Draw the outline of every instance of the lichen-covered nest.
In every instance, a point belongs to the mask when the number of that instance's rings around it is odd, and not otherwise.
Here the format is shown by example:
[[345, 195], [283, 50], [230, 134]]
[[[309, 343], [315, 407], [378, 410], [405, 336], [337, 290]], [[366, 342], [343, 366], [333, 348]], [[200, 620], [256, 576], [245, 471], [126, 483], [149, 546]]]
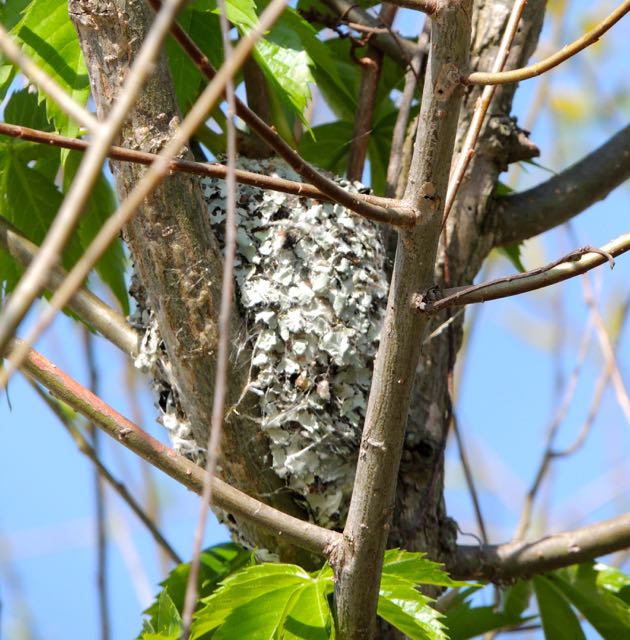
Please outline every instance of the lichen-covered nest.
[[[261, 428], [269, 438], [273, 468], [294, 492], [301, 495], [314, 520], [324, 526], [338, 526], [345, 520], [359, 445], [387, 291], [382, 240], [377, 226], [350, 213], [341, 206], [239, 185], [237, 197], [237, 257], [235, 271], [238, 307], [245, 320], [253, 355], [249, 390], [260, 398]], [[178, 404], [156, 325], [145, 315], [144, 319], [135, 318], [146, 327], [144, 347], [137, 364], [153, 373], [164, 425], [169, 431], [175, 448], [194, 457], [199, 449]], [[225, 182], [204, 178], [202, 186], [212, 226], [222, 245], [226, 203]], [[239, 167], [260, 173], [298, 180], [298, 176], [281, 161], [242, 161]], [[348, 191], [361, 188], [339, 181]]]

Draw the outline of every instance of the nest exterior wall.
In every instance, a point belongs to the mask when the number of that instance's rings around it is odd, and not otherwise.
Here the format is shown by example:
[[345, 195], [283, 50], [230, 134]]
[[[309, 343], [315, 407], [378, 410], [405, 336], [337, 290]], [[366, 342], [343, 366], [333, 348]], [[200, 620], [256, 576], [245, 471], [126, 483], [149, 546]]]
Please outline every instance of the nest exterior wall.
[[[384, 267], [385, 253], [380, 231], [376, 225], [356, 216], [340, 206], [239, 184], [237, 196], [237, 256], [235, 268], [236, 298], [247, 327], [246, 335], [233, 338], [252, 347], [252, 359], [247, 391], [258, 396], [261, 411], [260, 428], [269, 438], [273, 470], [305, 505], [312, 519], [323, 526], [341, 527], [347, 512], [371, 379], [373, 358], [376, 353], [387, 294], [387, 284]], [[203, 459], [203, 444], [196, 443], [178, 400], [176, 388], [153, 315], [139, 304], [133, 321], [146, 329], [143, 349], [135, 365], [151, 373], [161, 419], [176, 449], [199, 462]], [[223, 243], [226, 200], [225, 182], [205, 177], [201, 185], [212, 227], [222, 247]], [[300, 179], [283, 161], [275, 160], [241, 160], [239, 168], [295, 180]], [[363, 186], [338, 180], [345, 189], [359, 191]]]

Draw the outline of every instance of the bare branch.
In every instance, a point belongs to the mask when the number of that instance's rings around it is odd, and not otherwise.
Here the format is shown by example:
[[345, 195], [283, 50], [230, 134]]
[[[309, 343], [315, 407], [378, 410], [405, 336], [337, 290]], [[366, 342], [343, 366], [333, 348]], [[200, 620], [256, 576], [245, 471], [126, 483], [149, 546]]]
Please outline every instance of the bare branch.
[[398, 7], [411, 9], [431, 15], [439, 9], [440, 0], [388, 0], [389, 3]]
[[[4, 387], [11, 376], [28, 352], [28, 349], [51, 322], [57, 311], [65, 305], [82, 283], [96, 263], [102, 256], [123, 227], [127, 223], [149, 194], [168, 174], [168, 162], [177, 154], [205, 118], [225, 90], [225, 84], [238, 70], [257, 42], [284, 10], [286, 4], [285, 0], [272, 0], [251, 32], [241, 40], [235, 49], [234, 54], [222, 67], [213, 81], [209, 84], [150, 168], [114, 214], [110, 216], [88, 248], [51, 299], [50, 304], [30, 331], [21, 346], [11, 353], [6, 367], [0, 374], [0, 388]], [[79, 173], [73, 184], [79, 184]], [[134, 62], [134, 69], [140, 59], [139, 56]], [[16, 298], [17, 288], [12, 297]], [[4, 310], [8, 309], [8, 303]]]
[[497, 199], [494, 214], [496, 218], [495, 246], [519, 242], [544, 232], [570, 219], [598, 201], [605, 198], [610, 192], [630, 177], [630, 125], [628, 125], [603, 145], [576, 163], [542, 184], [523, 192]]
[[[120, 129], [151, 70], [178, 10], [184, 0], [169, 0], [157, 17], [127, 77], [118, 102], [114, 105], [106, 121], [93, 130], [93, 140], [78, 170], [72, 185], [47, 234], [36, 259], [31, 263], [0, 313], [0, 353], [4, 353], [6, 347], [34, 300], [40, 293], [46, 281], [48, 271], [53, 267], [69, 239], [88, 200], [92, 189], [101, 171], [108, 149]], [[4, 387], [10, 375], [10, 369], [0, 383], [0, 388]]]
[[121, 498], [144, 525], [160, 548], [164, 550], [174, 564], [181, 564], [183, 561], [164, 537], [152, 520], [122, 482], [117, 480], [103, 463], [94, 449], [76, 426], [61, 409], [58, 403], [47, 395], [35, 381], [27, 374], [33, 388], [56, 416], [75, 442], [78, 448], [95, 466], [100, 475]]
[[[235, 176], [236, 160], [235, 91], [233, 78], [231, 76], [226, 83], [226, 96], [228, 108], [227, 121], [227, 157], [228, 169], [226, 181], [227, 197], [226, 208], [224, 262], [219, 323], [219, 337], [211, 425], [206, 448], [206, 473], [201, 499], [198, 521], [194, 536], [193, 551], [186, 587], [184, 606], [182, 614], [182, 640], [188, 640], [197, 601], [197, 587], [205, 528], [212, 499], [212, 481], [217, 469], [220, 449], [222, 428], [225, 418], [225, 405], [228, 394], [228, 375], [230, 364], [232, 316], [234, 289], [234, 272], [236, 257], [236, 181]], [[225, 0], [218, 0], [224, 57], [227, 61], [234, 54], [229, 34], [230, 28], [227, 17]]]
[[[124, 417], [37, 352], [31, 349], [22, 367], [55, 396], [86, 417], [115, 440], [187, 488], [200, 495], [206, 473], [202, 468], [163, 444]], [[214, 505], [234, 515], [254, 524], [261, 529], [303, 549], [325, 557], [340, 540], [342, 534], [322, 528], [279, 511], [243, 493], [217, 478], [212, 478]]]
[[[410, 210], [390, 208], [386, 208], [374, 205], [348, 192], [304, 160], [297, 152], [256, 114], [237, 98], [236, 103], [236, 113], [267, 145], [273, 149], [300, 175], [308, 182], [326, 194], [329, 199], [342, 205], [354, 212], [367, 218], [379, 222], [412, 226], [416, 221]], [[173, 35], [185, 52], [209, 80], [213, 81], [217, 73], [210, 64], [207, 58], [179, 25], [175, 24], [172, 29]], [[153, 7], [157, 7], [161, 4], [159, 0], [148, 0]]]
[[[349, 181], [360, 181], [362, 178], [369, 145], [377, 91], [382, 68], [383, 58], [382, 52], [368, 42], [368, 47], [366, 55], [358, 59], [362, 72], [352, 139], [350, 148], [346, 175]], [[390, 3], [384, 3], [379, 14], [380, 21], [389, 28], [392, 24], [398, 8]]]
[[418, 311], [432, 313], [451, 306], [477, 303], [516, 295], [558, 283], [581, 274], [605, 263], [613, 265], [612, 259], [630, 250], [630, 232], [598, 248], [588, 246], [578, 249], [547, 265], [527, 272], [506, 276], [475, 285], [454, 288], [445, 290], [442, 297], [431, 300], [436, 294], [432, 290], [416, 295], [413, 302]]
[[392, 31], [382, 33], [383, 25], [366, 11], [349, 0], [322, 0], [324, 4], [337, 14], [343, 20], [348, 22], [349, 26], [353, 23], [373, 30], [374, 36], [371, 42], [400, 65], [406, 68], [411, 62], [416, 52], [418, 46]]
[[493, 71], [489, 73], [483, 72], [475, 72], [461, 79], [466, 85], [496, 85], [517, 82], [538, 76], [557, 66], [599, 40], [602, 35], [607, 31], [630, 11], [630, 0], [625, 0], [617, 9], [586, 34], [556, 53], [535, 64], [519, 69], [502, 72]]
[[[451, 173], [445, 203], [444, 212], [443, 227], [445, 226], [459, 188], [474, 152], [484, 119], [495, 92], [492, 85], [484, 88], [476, 103], [475, 108], [463, 145], [458, 157], [457, 162]], [[493, 72], [498, 72], [502, 70], [508, 58], [511, 45], [515, 35], [524, 9], [526, 4], [526, 0], [515, 0], [493, 64]]]
[[573, 400], [580, 374], [590, 346], [592, 333], [592, 327], [591, 318], [589, 318], [581, 340], [575, 364], [564, 390], [563, 397], [552, 421], [547, 430], [546, 445], [532, 484], [526, 495], [520, 518], [513, 537], [513, 541], [519, 541], [523, 539], [530, 525], [534, 502], [544, 479], [550, 469], [553, 458], [553, 447], [556, 436], [561, 425], [564, 420]]
[[410, 303], [415, 287], [432, 284], [450, 162], [455, 138], [462, 92], [456, 77], [467, 64], [470, 35], [471, 1], [449, 2], [432, 23], [431, 46], [412, 163], [405, 198], [417, 208], [420, 214], [416, 228], [400, 232], [396, 258], [380, 345], [376, 359], [352, 497], [344, 533], [344, 544], [331, 559], [337, 580], [335, 586], [339, 631], [344, 640], [372, 638], [378, 595], [378, 581], [373, 578], [380, 573], [392, 513], [411, 392], [427, 319], [415, 313]]
[[630, 545], [630, 513], [615, 518], [575, 530], [547, 536], [532, 542], [525, 541], [500, 545], [458, 546], [457, 551], [447, 564], [447, 570], [456, 579], [488, 580], [494, 582], [509, 582], [516, 578], [525, 578], [582, 562], [626, 548]]
[[[236, 169], [236, 178], [237, 182], [268, 190], [277, 191], [328, 202], [335, 201], [316, 187], [309, 184], [272, 176], [263, 175], [248, 171]], [[0, 123], [0, 134], [46, 145], [51, 145], [83, 152], [89, 148], [89, 142], [52, 133], [33, 129], [19, 125]], [[227, 167], [219, 163], [208, 163], [182, 159], [171, 159], [168, 165], [168, 171], [172, 174], [180, 172], [226, 180]], [[146, 165], [150, 165], [158, 158], [158, 154], [115, 146], [111, 146], [108, 152], [108, 157], [117, 160]], [[392, 219], [388, 224], [397, 225], [396, 209], [405, 208], [401, 200], [357, 193], [353, 195], [359, 200], [385, 208], [392, 208]], [[409, 223], [408, 216], [404, 216], [404, 225]]]
[[[123, 316], [85, 288], [81, 288], [76, 292], [67, 305], [78, 316], [126, 354], [132, 357], [137, 356], [140, 340], [140, 336], [127, 322]], [[37, 253], [38, 247], [23, 236], [5, 219], [0, 216], [0, 245], [23, 266], [27, 266]], [[51, 289], [58, 288], [64, 281], [67, 276], [67, 272], [60, 267], [54, 267], [48, 273], [48, 282]]]

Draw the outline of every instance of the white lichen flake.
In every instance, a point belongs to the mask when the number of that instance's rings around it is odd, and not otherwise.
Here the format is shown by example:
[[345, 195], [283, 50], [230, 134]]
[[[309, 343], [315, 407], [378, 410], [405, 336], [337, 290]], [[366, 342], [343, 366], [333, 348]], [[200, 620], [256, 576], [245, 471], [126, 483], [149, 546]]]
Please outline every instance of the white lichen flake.
[[[240, 311], [245, 320], [253, 352], [250, 390], [258, 395], [262, 414], [261, 427], [269, 438], [273, 468], [292, 490], [302, 496], [314, 520], [325, 526], [338, 526], [345, 520], [372, 373], [372, 361], [377, 349], [387, 290], [384, 266], [384, 250], [378, 226], [354, 215], [340, 206], [239, 184], [237, 198], [237, 256], [235, 274]], [[207, 178], [201, 182], [212, 225], [219, 240], [223, 242], [226, 201], [225, 182]], [[239, 167], [255, 172], [299, 181], [299, 177], [284, 163], [278, 160], [258, 161], [239, 161]], [[355, 191], [362, 186], [338, 181], [346, 190]], [[176, 447], [194, 448], [189, 439], [174, 443]]]

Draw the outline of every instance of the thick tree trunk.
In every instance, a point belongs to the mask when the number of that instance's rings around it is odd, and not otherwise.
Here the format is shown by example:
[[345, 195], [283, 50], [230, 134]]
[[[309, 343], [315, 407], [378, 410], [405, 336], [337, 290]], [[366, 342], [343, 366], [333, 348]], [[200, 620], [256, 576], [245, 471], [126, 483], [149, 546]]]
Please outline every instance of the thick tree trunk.
[[[124, 231], [151, 308], [157, 313], [160, 328], [177, 379], [182, 402], [198, 442], [207, 441], [215, 373], [216, 321], [220, 299], [221, 256], [209, 226], [197, 179], [181, 175], [169, 177], [152, 195]], [[389, 545], [427, 551], [432, 558], [444, 559], [451, 553], [457, 535], [453, 521], [447, 517], [443, 499], [444, 442], [449, 414], [447, 379], [462, 339], [462, 318], [423, 347], [408, 424]], [[498, 87], [488, 120], [448, 223], [448, 265], [450, 285], [470, 283], [494, 244], [494, 234], [488, 215], [498, 176], [520, 153], [519, 132], [509, 117], [514, 86]], [[136, 53], [144, 39], [152, 15], [143, 0], [69, 0], [70, 14], [77, 28], [90, 75], [93, 96], [101, 119], [105, 117], [117, 96]], [[242, 490], [294, 515], [304, 514], [270, 467], [268, 443], [253, 421], [232, 419], [226, 426], [223, 447], [222, 471], [224, 478]], [[167, 65], [162, 57], [119, 138], [123, 146], [157, 152], [163, 147], [180, 118]], [[476, 0], [474, 7], [471, 70], [491, 68], [512, 2]], [[536, 46], [544, 12], [545, 0], [529, 0], [508, 64], [512, 68], [523, 65]], [[309, 563], [309, 558], [237, 522], [245, 539], [278, 551], [286, 559]], [[113, 171], [121, 199], [133, 188], [145, 170], [137, 165], [114, 163]], [[466, 94], [458, 129], [459, 145], [464, 137], [480, 88], [471, 88]], [[230, 392], [232, 400], [240, 396], [245, 380], [233, 373]], [[437, 283], [444, 283], [445, 249], [442, 245], [435, 277]], [[249, 352], [242, 350], [239, 363], [247, 363]], [[234, 335], [243, 329], [235, 319]], [[248, 371], [248, 366], [235, 366], [234, 371]], [[245, 413], [251, 415], [257, 409], [251, 405]], [[446, 320], [440, 315], [434, 326]]]
[[[424, 346], [417, 372], [399, 477], [396, 508], [388, 546], [426, 551], [432, 558], [444, 560], [451, 554], [456, 540], [456, 524], [447, 516], [443, 498], [444, 441], [450, 414], [447, 381], [455, 363], [455, 356], [461, 345], [463, 320], [461, 314], [452, 324]], [[442, 243], [435, 275], [436, 284], [444, 284], [445, 256], [448, 256], [449, 287], [471, 283], [494, 244], [494, 229], [487, 222], [499, 174], [524, 151], [520, 142], [520, 133], [510, 117], [515, 85], [505, 85], [497, 88], [481, 137], [447, 224], [448, 251]], [[477, 0], [474, 4], [471, 52], [471, 71], [491, 68], [513, 2]], [[516, 68], [524, 65], [536, 48], [546, 5], [544, 0], [531, 0], [527, 6], [507, 64], [507, 68]], [[475, 87], [468, 91], [461, 111], [458, 129], [458, 149], [462, 145], [481, 87]], [[432, 328], [437, 328], [448, 319], [443, 312], [435, 318]]]
[[[123, 231], [132, 255], [136, 271], [146, 291], [149, 306], [155, 312], [177, 384], [181, 403], [191, 424], [195, 441], [205, 448], [211, 416], [216, 363], [217, 323], [221, 294], [222, 257], [211, 229], [198, 178], [182, 173], [167, 178], [151, 195]], [[69, 0], [69, 12], [77, 30], [89, 72], [92, 94], [100, 121], [105, 119], [120, 91], [135, 57], [145, 38], [153, 15], [144, 0]], [[293, 515], [304, 515], [270, 468], [268, 442], [252, 420], [238, 418], [234, 413], [223, 430], [221, 473], [223, 478], [239, 489]], [[158, 153], [168, 141], [181, 118], [165, 56], [161, 56], [136, 105], [123, 127], [117, 143], [125, 147]], [[251, 543], [278, 550], [284, 557], [307, 563], [311, 558], [303, 552], [287, 546], [243, 523], [233, 523]], [[119, 199], [123, 200], [147, 171], [140, 164], [112, 162]], [[236, 403], [246, 382], [248, 368], [248, 351], [240, 350], [232, 370], [228, 403]], [[232, 335], [239, 335], [243, 327], [235, 316]], [[243, 414], [253, 415], [255, 406], [244, 407]], [[188, 150], [183, 150], [181, 156], [192, 159]]]

